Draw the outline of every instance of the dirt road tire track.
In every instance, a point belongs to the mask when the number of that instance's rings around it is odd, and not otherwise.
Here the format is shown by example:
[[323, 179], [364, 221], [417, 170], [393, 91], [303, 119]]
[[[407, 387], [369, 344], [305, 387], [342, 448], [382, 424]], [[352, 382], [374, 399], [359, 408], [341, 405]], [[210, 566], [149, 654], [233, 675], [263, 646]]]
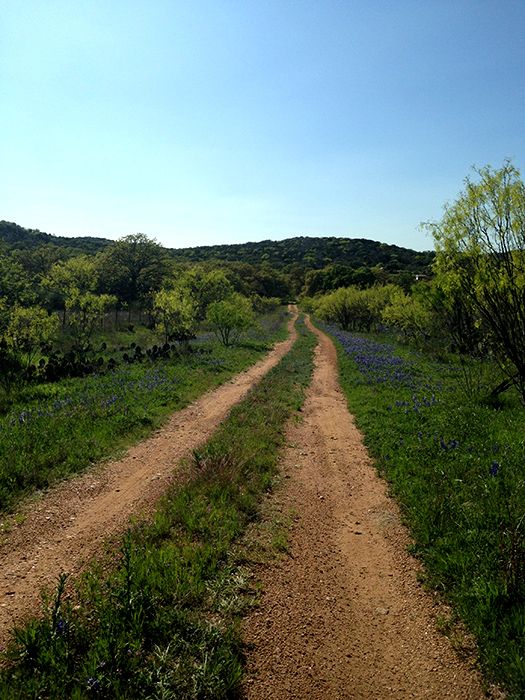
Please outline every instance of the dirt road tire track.
[[53, 586], [61, 572], [76, 574], [103, 549], [108, 538], [116, 536], [126, 528], [131, 516], [145, 515], [174, 480], [183, 478], [177, 467], [183, 458], [208, 440], [233, 407], [289, 351], [296, 337], [294, 326], [298, 314], [295, 309], [288, 326], [289, 338], [275, 346], [267, 356], [244, 372], [172, 416], [165, 425], [146, 440], [131, 448], [122, 459], [102, 464], [75, 478], [63, 483], [42, 496], [38, 501], [28, 501], [21, 511], [23, 522], [6, 533], [0, 545], [0, 643], [5, 641], [13, 625], [38, 608], [41, 590]]
[[249, 673], [244, 687], [247, 700], [382, 700], [414, 698], [476, 699], [485, 697], [480, 676], [470, 662], [460, 660], [447, 638], [436, 630], [437, 601], [420, 587], [417, 578], [418, 564], [407, 554], [408, 537], [394, 502], [389, 498], [385, 484], [378, 478], [338, 385], [336, 348], [327, 336], [315, 330], [319, 338], [313, 381], [303, 410], [303, 422], [289, 427], [288, 447], [283, 458], [284, 483], [275, 497], [279, 511], [295, 514], [290, 537], [290, 555], [258, 571], [264, 592], [259, 607], [244, 621], [244, 637], [249, 649], [248, 658]]

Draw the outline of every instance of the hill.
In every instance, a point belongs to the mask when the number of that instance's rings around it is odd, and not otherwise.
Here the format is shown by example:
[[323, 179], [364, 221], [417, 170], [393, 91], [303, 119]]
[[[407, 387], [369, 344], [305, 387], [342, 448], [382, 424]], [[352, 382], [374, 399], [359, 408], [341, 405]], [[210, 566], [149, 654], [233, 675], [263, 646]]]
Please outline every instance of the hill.
[[[419, 252], [406, 248], [361, 238], [317, 237], [300, 236], [283, 240], [182, 248], [178, 249], [164, 249], [164, 255], [184, 264], [207, 263], [226, 267], [240, 281], [250, 280], [250, 289], [263, 296], [285, 297], [302, 293], [312, 295], [351, 285], [366, 287], [377, 283], [394, 282], [409, 290], [415, 275], [428, 273], [435, 253], [429, 251]], [[113, 245], [114, 241], [95, 237], [64, 237], [24, 228], [15, 223], [0, 221], [0, 249], [16, 258], [29, 273], [45, 273], [54, 261], [82, 254], [93, 255]]]
[[434, 254], [430, 251], [420, 252], [405, 248], [360, 238], [356, 239], [332, 237], [304, 237], [300, 236], [279, 241], [266, 240], [262, 242], [185, 248], [171, 250], [172, 254], [179, 260], [195, 262], [214, 261], [240, 262], [255, 265], [266, 263], [274, 268], [280, 269], [298, 263], [308, 269], [320, 269], [335, 264], [342, 264], [355, 268], [379, 265], [390, 271], [405, 271], [422, 272], [432, 262]]
[[8, 248], [16, 250], [33, 249], [43, 246], [50, 245], [77, 251], [80, 253], [90, 254], [94, 254], [103, 249], [113, 241], [102, 238], [88, 236], [82, 237], [70, 237], [58, 236], [42, 232], [37, 229], [27, 229], [15, 223], [1, 220], [0, 223], [0, 239]]

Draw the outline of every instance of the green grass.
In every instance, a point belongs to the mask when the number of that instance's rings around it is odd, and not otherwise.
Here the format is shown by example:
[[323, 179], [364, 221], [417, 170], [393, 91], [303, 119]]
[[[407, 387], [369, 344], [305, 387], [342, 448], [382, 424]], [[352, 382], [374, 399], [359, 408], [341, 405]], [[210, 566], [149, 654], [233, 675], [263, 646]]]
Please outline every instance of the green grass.
[[315, 338], [299, 323], [299, 338], [291, 351], [232, 412], [210, 441], [194, 453], [187, 485], [173, 489], [162, 502], [153, 521], [132, 527], [111, 559], [86, 575], [71, 598], [65, 595], [61, 581], [54, 597], [47, 602], [45, 616], [17, 630], [4, 660], [4, 668], [0, 676], [0, 698], [229, 698], [237, 696], [243, 668], [242, 648], [237, 627], [245, 583], [239, 563], [239, 539], [258, 515], [260, 500], [272, 486], [284, 437], [284, 424], [302, 406], [304, 390], [310, 379]]
[[437, 362], [426, 356], [391, 344], [378, 344], [370, 339], [336, 331], [341, 381], [348, 402], [380, 471], [389, 481], [415, 539], [414, 551], [425, 563], [426, 583], [442, 592], [477, 640], [482, 666], [489, 678], [502, 682], [517, 698], [525, 695], [525, 412], [516, 395], [509, 394], [504, 404], [496, 408], [469, 396], [461, 369], [452, 362]]
[[254, 332], [238, 345], [226, 349], [212, 338], [203, 338], [195, 345], [199, 351], [163, 362], [123, 365], [106, 374], [25, 387], [7, 413], [0, 417], [0, 511], [12, 508], [22, 495], [45, 488], [57, 480], [79, 472], [97, 461], [115, 455], [117, 451], [144, 437], [167, 418], [170, 413], [181, 408], [206, 391], [217, 386], [258, 360], [268, 349], [269, 343], [281, 338], [285, 330], [285, 316], [281, 313], [264, 319], [262, 328]]

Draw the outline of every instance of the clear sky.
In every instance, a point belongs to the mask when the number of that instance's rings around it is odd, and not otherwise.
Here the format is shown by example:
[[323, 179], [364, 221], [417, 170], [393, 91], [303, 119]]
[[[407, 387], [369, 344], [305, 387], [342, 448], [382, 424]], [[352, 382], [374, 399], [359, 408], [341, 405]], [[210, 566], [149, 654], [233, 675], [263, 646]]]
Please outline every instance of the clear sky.
[[419, 249], [432, 249], [432, 240], [419, 230], [420, 221], [440, 218], [444, 201], [456, 198], [473, 166], [500, 166], [507, 157], [525, 173], [525, 0], [1, 0], [0, 11], [0, 218], [59, 235], [94, 235], [113, 239], [140, 231], [169, 247], [279, 239], [300, 235], [362, 237]]

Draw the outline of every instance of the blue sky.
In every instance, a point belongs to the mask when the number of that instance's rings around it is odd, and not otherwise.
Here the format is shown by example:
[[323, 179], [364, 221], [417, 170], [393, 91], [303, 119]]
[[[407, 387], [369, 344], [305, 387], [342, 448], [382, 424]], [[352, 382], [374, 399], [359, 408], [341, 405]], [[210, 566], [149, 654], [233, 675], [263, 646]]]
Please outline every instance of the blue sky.
[[432, 249], [432, 240], [418, 229], [421, 221], [440, 218], [444, 201], [456, 198], [473, 166], [499, 165], [508, 157], [523, 171], [525, 163], [525, 0], [83, 0], [3, 0], [0, 6], [0, 218], [59, 235], [91, 235], [115, 238], [141, 231], [169, 247], [279, 239], [298, 235], [362, 237], [419, 249]]

